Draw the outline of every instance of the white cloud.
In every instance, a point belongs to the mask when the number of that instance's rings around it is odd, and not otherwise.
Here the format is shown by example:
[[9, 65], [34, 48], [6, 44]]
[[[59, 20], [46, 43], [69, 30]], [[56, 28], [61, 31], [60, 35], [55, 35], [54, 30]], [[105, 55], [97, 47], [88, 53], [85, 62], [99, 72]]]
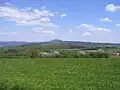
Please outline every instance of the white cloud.
[[110, 29], [102, 28], [97, 28], [98, 31], [105, 31], [110, 32], [111, 30]]
[[102, 18], [101, 17], [100, 21], [107, 22], [112, 22], [112, 20], [110, 18], [106, 17]]
[[47, 28], [58, 28], [59, 26], [53, 23], [47, 23], [45, 24], [41, 24], [42, 27]]
[[34, 41], [32, 42], [37, 41], [43, 41], [55, 39], [59, 36], [58, 35], [56, 31], [53, 31], [53, 29], [49, 30], [51, 29], [46, 29], [42, 27], [37, 27], [32, 29], [26, 30], [19, 30], [15, 32], [5, 31], [1, 32], [0, 35], [0, 41], [9, 41], [7, 40], [14, 41]]
[[42, 7], [41, 10], [37, 9], [34, 9], [30, 7], [26, 8], [18, 8], [6, 6], [0, 6], [0, 18], [4, 19], [6, 21], [11, 21], [16, 23], [16, 25], [42, 25], [46, 23], [47, 25], [51, 25], [51, 22], [55, 27], [55, 24], [50, 21], [52, 15], [52, 17], [56, 15], [56, 14], [53, 13], [55, 12], [50, 12], [50, 11], [45, 9], [45, 7]]
[[[33, 12], [33, 16], [34, 14], [36, 18], [37, 16], [38, 18], [44, 16], [50, 16], [51, 14], [51, 12], [47, 10], [41, 10], [41, 11], [38, 9], [33, 9], [33, 10], [32, 14]], [[35, 14], [36, 14], [37, 15], [35, 15]]]
[[81, 35], [83, 36], [91, 36], [91, 32], [86, 32]]
[[50, 34], [55, 35], [57, 34], [53, 31], [42, 31], [43, 34]]
[[33, 28], [33, 31], [37, 33], [44, 33], [42, 34], [46, 33], [55, 34], [55, 32], [54, 31], [50, 31], [49, 29], [49, 31], [44, 29], [43, 27], [36, 27], [38, 28]]
[[116, 26], [120, 26], [120, 24], [116, 24]]
[[73, 33], [70, 37], [68, 34], [66, 37], [64, 35], [63, 39], [66, 38], [69, 36], [69, 38], [73, 39], [71, 40], [84, 41], [99, 42], [120, 42], [120, 40], [118, 40], [119, 35], [120, 31], [118, 30], [113, 30], [109, 28], [98, 27], [98, 26], [91, 24], [81, 24], [75, 27], [77, 28], [74, 30], [74, 36]]
[[54, 16], [54, 14], [52, 13], [50, 13], [49, 16]]
[[[29, 25], [40, 25], [40, 21], [39, 20], [29, 21], [29, 22], [25, 20], [20, 20], [22, 21], [16, 21], [16, 25], [24, 26]], [[16, 20], [12, 19], [8, 21], [13, 21], [14, 22]]]
[[107, 11], [114, 12], [120, 10], [120, 6], [115, 5], [113, 4], [109, 4], [108, 5], [107, 4], [105, 8]]
[[62, 15], [61, 13], [61, 18], [68, 16], [66, 15], [68, 14], [63, 13]]
[[[9, 28], [5, 31], [6, 30], [1, 31], [0, 29], [1, 34], [0, 32], [0, 40], [4, 41], [8, 40], [17, 41], [15, 40], [22, 41], [37, 41], [50, 40], [58, 38], [59, 35], [57, 34], [57, 30], [59, 26], [54, 23], [53, 23], [51, 19], [58, 15], [60, 13], [56, 12], [51, 12], [50, 10], [46, 10], [46, 7], [44, 6], [39, 9], [35, 9], [31, 7], [19, 8], [17, 8], [13, 7], [6, 3], [6, 5], [4, 6], [0, 6], [0, 19], [1, 19], [7, 22], [12, 22], [19, 26], [21, 28], [20, 26], [28, 26], [32, 27], [32, 29], [26, 30], [19, 30], [14, 32], [6, 31], [10, 29]], [[22, 34], [22, 38], [21, 36]], [[27, 38], [26, 36], [27, 34]]]
[[12, 4], [8, 2], [7, 2], [4, 4], [11, 6]]
[[78, 26], [76, 26], [76, 28], [87, 27], [91, 27], [93, 25], [86, 24], [82, 24]]
[[50, 19], [48, 17], [44, 17], [40, 19], [41, 24], [42, 23], [46, 23], [50, 22]]
[[40, 30], [37, 29], [33, 31], [36, 33], [43, 34], [55, 35], [57, 34], [53, 31]]
[[86, 29], [88, 29], [90, 31], [103, 31], [110, 32], [112, 30], [107, 28], [103, 28], [90, 24], [82, 24], [78, 26], [75, 27], [78, 29], [83, 29], [81, 28]]

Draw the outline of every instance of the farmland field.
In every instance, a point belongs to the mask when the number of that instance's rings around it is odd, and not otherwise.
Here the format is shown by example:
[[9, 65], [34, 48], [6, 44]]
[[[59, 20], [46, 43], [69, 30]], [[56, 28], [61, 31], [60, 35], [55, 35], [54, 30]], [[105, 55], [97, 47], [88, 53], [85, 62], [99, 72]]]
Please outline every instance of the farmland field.
[[[70, 58], [66, 59], [51, 59], [53, 58], [45, 59], [4, 59], [0, 59], [0, 90], [120, 90], [120, 58], [116, 58], [112, 57], [113, 58], [103, 59], [96, 59], [98, 58], [90, 59], [74, 59]], [[20, 88], [22, 89], [17, 89]]]

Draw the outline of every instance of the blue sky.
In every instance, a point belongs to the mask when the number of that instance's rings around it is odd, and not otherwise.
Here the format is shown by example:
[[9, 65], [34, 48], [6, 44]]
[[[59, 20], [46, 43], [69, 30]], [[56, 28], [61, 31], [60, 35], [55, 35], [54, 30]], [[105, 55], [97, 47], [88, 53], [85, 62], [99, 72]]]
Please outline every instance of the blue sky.
[[120, 39], [120, 17], [119, 19], [120, 13], [120, 1], [118, 0], [4, 0], [0, 1], [0, 28], [1, 26], [0, 33], [0, 41], [46, 41], [54, 39], [69, 40], [85, 41], [100, 42], [120, 42], [119, 37]]

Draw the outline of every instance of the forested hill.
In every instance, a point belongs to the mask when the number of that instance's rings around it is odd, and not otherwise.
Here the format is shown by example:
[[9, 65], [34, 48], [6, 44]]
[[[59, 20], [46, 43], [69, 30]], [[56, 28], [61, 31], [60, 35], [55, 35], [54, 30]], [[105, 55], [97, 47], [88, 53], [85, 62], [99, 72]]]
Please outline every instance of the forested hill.
[[42, 42], [30, 43], [24, 44], [19, 46], [26, 47], [38, 47], [47, 48], [51, 48], [66, 49], [81, 48], [90, 48], [94, 47], [92, 48], [97, 47], [120, 47], [120, 44], [106, 43], [98, 43], [88, 42], [74, 41], [64, 41], [56, 39], [51, 41], [46, 42]]
[[55, 48], [60, 49], [66, 49], [81, 48], [90, 48], [94, 47], [92, 48], [97, 47], [120, 47], [120, 44], [105, 43], [96, 43], [88, 42], [74, 41], [64, 41], [56, 39], [55, 40], [44, 42], [28, 42], [30, 43], [26, 42], [20, 42], [10, 41], [6, 42], [8, 41], [2, 42], [4, 41], [0, 42], [0, 46], [3, 47], [12, 47], [10, 46], [14, 47], [16, 46], [19, 47], [37, 47], [55, 49], [53, 48], [57, 49]]

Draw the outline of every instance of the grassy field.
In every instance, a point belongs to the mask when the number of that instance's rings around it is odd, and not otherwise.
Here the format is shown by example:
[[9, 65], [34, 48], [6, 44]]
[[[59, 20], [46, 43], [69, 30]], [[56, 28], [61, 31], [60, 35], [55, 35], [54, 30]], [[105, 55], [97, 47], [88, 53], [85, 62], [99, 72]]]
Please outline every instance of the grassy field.
[[[120, 90], [120, 58], [111, 58], [109, 59], [0, 59], [0, 90]], [[20, 88], [22, 89], [17, 89]]]

